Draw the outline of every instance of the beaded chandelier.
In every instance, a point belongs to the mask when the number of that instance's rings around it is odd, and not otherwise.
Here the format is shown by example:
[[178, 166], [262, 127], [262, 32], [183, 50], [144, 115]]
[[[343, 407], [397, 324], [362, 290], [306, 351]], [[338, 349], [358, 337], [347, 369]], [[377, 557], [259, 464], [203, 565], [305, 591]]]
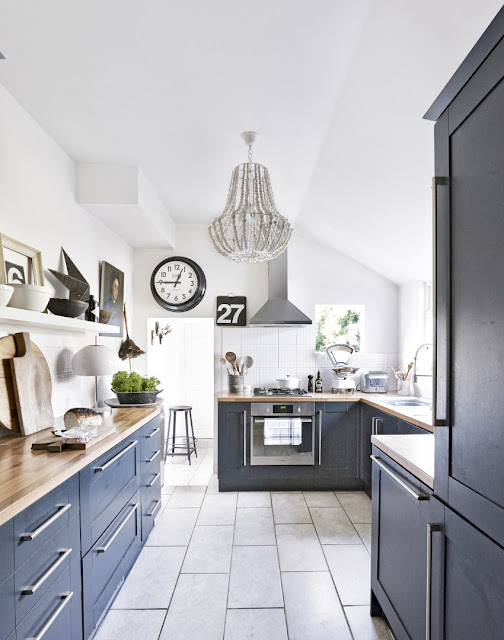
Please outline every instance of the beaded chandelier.
[[268, 169], [262, 165], [252, 162], [252, 146], [259, 136], [256, 132], [247, 131], [240, 135], [248, 146], [248, 162], [237, 166], [233, 171], [228, 195], [225, 207], [221, 215], [214, 219], [209, 228], [210, 235], [217, 252], [235, 261], [252, 263], [272, 260], [281, 254], [286, 248], [292, 233], [292, 228], [288, 220], [277, 212], [275, 205]]

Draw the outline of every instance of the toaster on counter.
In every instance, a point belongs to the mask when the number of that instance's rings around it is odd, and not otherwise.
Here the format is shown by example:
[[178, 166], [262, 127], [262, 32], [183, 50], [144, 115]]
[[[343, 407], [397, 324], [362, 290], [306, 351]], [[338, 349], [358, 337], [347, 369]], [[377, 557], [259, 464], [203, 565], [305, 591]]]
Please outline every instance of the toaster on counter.
[[369, 393], [386, 393], [389, 389], [389, 377], [387, 373], [383, 371], [370, 371], [361, 373], [361, 391]]

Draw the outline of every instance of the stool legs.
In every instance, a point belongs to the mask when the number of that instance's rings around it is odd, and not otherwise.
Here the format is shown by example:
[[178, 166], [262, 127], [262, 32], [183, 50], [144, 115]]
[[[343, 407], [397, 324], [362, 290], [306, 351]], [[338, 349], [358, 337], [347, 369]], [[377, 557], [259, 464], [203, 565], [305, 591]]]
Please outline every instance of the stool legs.
[[173, 425], [172, 444], [172, 458], [175, 450], [176, 426], [177, 411], [176, 413], [176, 411], [173, 412]]
[[189, 434], [188, 417], [188, 411], [185, 411], [185, 425], [186, 437], [187, 451], [187, 455], [189, 463], [190, 466], [191, 464], [191, 451]]
[[194, 434], [193, 424], [192, 415], [192, 410], [189, 410], [189, 415], [191, 428], [193, 443], [194, 450], [196, 458], [197, 458], [196, 442]]
[[171, 423], [172, 417], [172, 413], [173, 412], [169, 411], [169, 415], [167, 427], [167, 431], [165, 443], [165, 454], [164, 459], [166, 463], [166, 461], [168, 454], [169, 443], [170, 433]]

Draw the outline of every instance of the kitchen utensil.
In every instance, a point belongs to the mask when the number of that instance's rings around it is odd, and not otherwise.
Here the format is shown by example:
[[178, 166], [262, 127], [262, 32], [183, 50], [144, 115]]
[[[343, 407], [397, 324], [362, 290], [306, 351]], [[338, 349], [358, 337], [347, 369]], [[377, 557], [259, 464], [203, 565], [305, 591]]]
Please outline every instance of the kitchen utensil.
[[144, 354], [145, 352], [136, 345], [133, 340], [129, 337], [126, 310], [126, 303], [123, 306], [123, 312], [125, 324], [126, 334], [126, 339], [121, 343], [118, 354], [121, 359], [124, 360], [128, 359], [130, 372], [132, 371], [131, 360], [132, 359]]
[[[0, 425], [14, 432], [19, 432], [20, 430], [17, 414], [13, 384], [11, 370], [9, 362], [16, 354], [16, 344], [13, 336], [11, 335], [6, 337], [0, 338]], [[36, 344], [32, 342], [31, 344], [32, 350], [37, 356], [43, 356]]]
[[229, 374], [229, 369], [227, 365], [227, 362], [224, 357], [222, 357], [220, 358], [220, 362], [225, 368], [227, 373]]
[[0, 284], [0, 306], [7, 306], [7, 305], [11, 298], [15, 288], [10, 285], [6, 284]]
[[252, 367], [254, 362], [252, 357], [250, 356], [245, 356], [241, 358], [241, 363], [244, 364], [247, 368], [248, 369]]
[[232, 367], [232, 368], [234, 372], [234, 365], [236, 361], [236, 354], [233, 352], [226, 352], [225, 357], [226, 361], [230, 363]]
[[39, 312], [43, 312], [46, 308], [52, 293], [53, 293], [52, 289], [47, 287], [31, 284], [11, 283], [11, 286], [14, 287], [14, 291], [10, 300], [7, 306], [16, 308]]
[[287, 374], [282, 378], [276, 379], [279, 384], [279, 388], [284, 389], [294, 389], [299, 388], [300, 379], [291, 376]]
[[407, 380], [408, 376], [410, 371], [413, 366], [413, 364], [415, 363], [411, 362], [408, 364], [408, 368], [406, 373], [404, 377], [404, 380]]
[[51, 400], [52, 387], [50, 371], [44, 356], [39, 352], [39, 356], [31, 347], [31, 341], [28, 333], [16, 333], [14, 337], [16, 345], [16, 356], [9, 360], [13, 382], [14, 394], [20, 429], [23, 435], [28, 435], [47, 428], [51, 428], [54, 424], [54, 418]]

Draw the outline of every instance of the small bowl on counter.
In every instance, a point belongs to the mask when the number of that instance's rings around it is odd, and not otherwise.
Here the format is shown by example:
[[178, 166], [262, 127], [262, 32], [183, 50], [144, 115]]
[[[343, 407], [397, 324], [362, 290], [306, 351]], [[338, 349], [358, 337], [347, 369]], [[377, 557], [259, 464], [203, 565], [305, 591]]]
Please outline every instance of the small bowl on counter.
[[0, 306], [7, 306], [11, 298], [14, 291], [14, 287], [10, 285], [6, 284], [0, 284]]
[[11, 283], [11, 285], [14, 289], [12, 296], [7, 306], [37, 312], [43, 312], [46, 308], [51, 296], [53, 292], [51, 288], [33, 284]]

